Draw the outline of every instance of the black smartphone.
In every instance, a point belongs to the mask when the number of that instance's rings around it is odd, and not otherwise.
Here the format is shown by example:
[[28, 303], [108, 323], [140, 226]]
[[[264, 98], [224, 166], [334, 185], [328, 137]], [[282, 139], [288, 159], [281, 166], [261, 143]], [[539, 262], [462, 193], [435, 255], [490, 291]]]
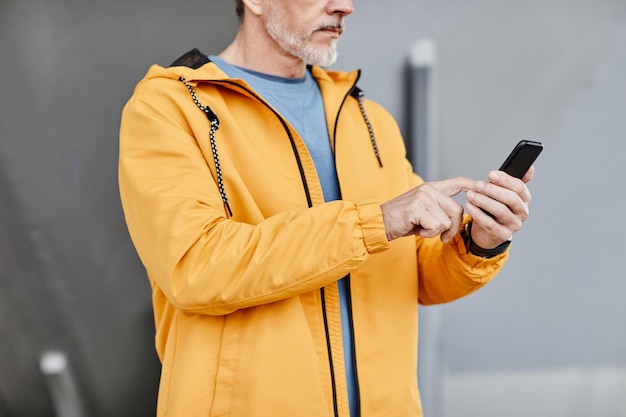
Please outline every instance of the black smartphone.
[[[500, 170], [514, 177], [521, 179], [532, 165], [543, 149], [543, 143], [536, 141], [523, 140], [518, 142], [499, 169]], [[481, 210], [494, 219], [495, 216], [483, 209]]]
[[505, 172], [510, 175], [521, 179], [537, 158], [543, 149], [543, 144], [537, 141], [521, 140], [515, 147], [503, 163], [499, 170]]

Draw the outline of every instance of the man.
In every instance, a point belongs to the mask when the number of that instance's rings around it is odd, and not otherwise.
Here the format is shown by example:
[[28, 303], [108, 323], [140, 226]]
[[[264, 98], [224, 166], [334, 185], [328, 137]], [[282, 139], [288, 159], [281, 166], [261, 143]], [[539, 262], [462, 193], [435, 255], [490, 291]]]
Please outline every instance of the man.
[[[533, 177], [532, 167], [522, 182], [501, 172], [490, 172], [486, 182], [459, 177], [425, 184], [411, 169], [396, 122], [379, 104], [366, 100], [356, 85], [359, 74], [322, 70], [336, 59], [336, 44], [344, 29], [344, 20], [353, 10], [352, 0], [237, 0], [240, 27], [235, 40], [218, 56], [207, 57], [194, 49], [167, 68], [153, 66], [136, 88], [122, 115], [119, 175], [121, 196], [130, 234], [151, 281], [156, 325], [156, 348], [162, 364], [158, 416], [316, 416], [422, 416], [417, 383], [417, 304], [444, 303], [466, 295], [483, 286], [501, 269], [508, 255], [509, 239], [527, 217], [530, 195], [525, 183]], [[466, 191], [465, 211], [451, 196]]]

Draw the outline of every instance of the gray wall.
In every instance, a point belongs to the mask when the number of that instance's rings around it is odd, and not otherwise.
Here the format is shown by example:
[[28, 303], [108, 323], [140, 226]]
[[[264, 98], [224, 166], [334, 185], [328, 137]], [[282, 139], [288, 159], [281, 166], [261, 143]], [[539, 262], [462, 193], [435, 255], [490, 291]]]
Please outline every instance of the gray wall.
[[366, 92], [383, 102], [402, 121], [405, 117], [400, 99], [404, 88], [401, 70], [408, 50], [415, 41], [427, 36], [434, 39], [438, 47], [439, 156], [440, 176], [464, 175], [483, 178], [488, 169], [497, 167], [517, 139], [541, 139], [547, 147], [537, 164], [536, 178], [530, 186], [534, 196], [530, 219], [515, 237], [509, 264], [496, 280], [480, 292], [452, 304], [439, 307], [443, 369], [443, 415], [450, 416], [626, 416], [626, 303], [626, 274], [621, 257], [626, 249], [621, 211], [626, 204], [622, 171], [626, 132], [626, 2], [619, 0], [444, 1], [388, 1], [382, 11], [377, 2], [359, 4], [343, 48], [340, 65], [355, 64], [367, 68], [362, 83]]
[[117, 145], [120, 112], [132, 89], [151, 63], [168, 64], [191, 47], [223, 48], [234, 33], [236, 20], [231, 1], [144, 1], [124, 2], [63, 0], [51, 1], [1, 0], [0, 5], [0, 50], [3, 58], [0, 68], [0, 319], [0, 416], [51, 416], [51, 404], [38, 370], [38, 357], [43, 350], [58, 349], [67, 353], [91, 416], [154, 416], [159, 367], [153, 346], [154, 332], [148, 281], [128, 238], [119, 202], [117, 186]]
[[[626, 204], [621, 167], [626, 145], [626, 3], [622, 0], [448, 0], [388, 0], [381, 2], [358, 2], [341, 45], [338, 69], [363, 68], [361, 86], [368, 96], [386, 105], [404, 127], [404, 67], [408, 48], [426, 35], [438, 45], [439, 176], [463, 175], [482, 178], [488, 169], [497, 167], [517, 139], [540, 139], [546, 144], [533, 184], [532, 217], [515, 237], [510, 263], [493, 283], [470, 297], [435, 309], [441, 314], [442, 406], [444, 416], [583, 416], [626, 416], [626, 305], [622, 300], [626, 287], [620, 256], [626, 248], [621, 210]], [[118, 115], [136, 83], [151, 63], [167, 64], [192, 46], [211, 53], [221, 50], [233, 36], [236, 24], [230, 1], [136, 1], [128, 3], [71, 0], [37, 1], [1, 0], [0, 5], [0, 92], [0, 310], [0, 416], [49, 416], [51, 405], [36, 367], [39, 353], [49, 348], [67, 351], [92, 416], [153, 416], [158, 369], [153, 347], [153, 330], [148, 284], [127, 236], [117, 194], [116, 171]]]

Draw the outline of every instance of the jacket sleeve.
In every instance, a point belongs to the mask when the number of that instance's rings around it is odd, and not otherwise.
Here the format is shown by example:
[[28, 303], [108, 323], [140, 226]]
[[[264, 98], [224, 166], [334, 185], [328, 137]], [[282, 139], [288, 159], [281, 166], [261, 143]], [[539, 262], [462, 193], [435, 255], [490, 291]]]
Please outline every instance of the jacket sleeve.
[[[445, 244], [441, 242], [440, 237], [428, 238], [415, 237], [418, 287], [418, 302], [427, 305], [449, 302], [470, 294], [483, 286], [493, 278], [503, 266], [508, 256], [508, 252], [489, 259], [481, 258], [467, 253], [459, 232], [451, 241]], [[406, 152], [401, 133], [393, 117], [383, 108], [375, 103], [367, 101], [375, 130], [386, 132], [385, 138], [387, 143], [383, 142], [380, 146], [387, 146], [383, 153], [386, 156], [393, 155], [406, 179], [407, 190], [422, 185], [425, 181], [415, 173], [412, 165], [406, 157]], [[462, 227], [469, 221], [470, 217], [466, 215]]]
[[[425, 305], [439, 304], [449, 302], [470, 294], [482, 287], [498, 274], [508, 258], [508, 251], [500, 255], [488, 259], [479, 257], [467, 252], [463, 241], [460, 235], [460, 231], [471, 218], [466, 214], [458, 234], [452, 240], [445, 244], [438, 238], [424, 238], [416, 237], [416, 243], [419, 284], [419, 303]], [[411, 183], [413, 187], [423, 184], [424, 180], [414, 173], [410, 164], [407, 160], [407, 170], [411, 178]]]
[[[459, 233], [452, 240], [444, 244], [437, 238], [425, 239], [417, 238], [419, 285], [419, 303], [426, 305], [449, 302], [470, 294], [482, 287], [495, 277], [504, 265], [508, 257], [508, 251], [493, 258], [482, 258], [466, 252], [466, 247]], [[462, 228], [469, 220], [469, 216], [465, 216]]]
[[170, 103], [133, 97], [127, 104], [122, 115], [120, 134], [119, 180], [121, 199], [130, 235], [151, 280], [176, 308], [201, 314], [224, 315], [239, 309], [273, 302], [322, 287], [342, 277], [367, 260], [370, 254], [389, 248], [378, 202], [368, 201], [358, 203], [338, 201], [303, 210], [283, 212], [255, 224], [238, 222], [226, 217], [218, 189], [203, 155], [185, 122], [182, 112]]

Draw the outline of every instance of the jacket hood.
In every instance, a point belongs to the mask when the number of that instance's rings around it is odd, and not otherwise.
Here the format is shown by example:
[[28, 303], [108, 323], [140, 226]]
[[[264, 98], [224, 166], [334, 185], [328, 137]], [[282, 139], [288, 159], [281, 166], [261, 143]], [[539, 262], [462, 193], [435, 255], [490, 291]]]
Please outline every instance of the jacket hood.
[[[178, 79], [183, 78], [192, 84], [197, 84], [198, 82], [216, 80], [226, 80], [231, 78], [227, 75], [204, 54], [195, 47], [181, 56], [167, 67], [156, 65], [152, 65], [142, 81], [143, 82], [156, 78]], [[330, 71], [314, 65], [311, 69], [313, 75], [320, 83], [329, 82], [339, 86], [344, 85], [347, 89], [355, 85], [360, 76], [360, 70], [356, 70], [348, 72], [342, 71]]]

